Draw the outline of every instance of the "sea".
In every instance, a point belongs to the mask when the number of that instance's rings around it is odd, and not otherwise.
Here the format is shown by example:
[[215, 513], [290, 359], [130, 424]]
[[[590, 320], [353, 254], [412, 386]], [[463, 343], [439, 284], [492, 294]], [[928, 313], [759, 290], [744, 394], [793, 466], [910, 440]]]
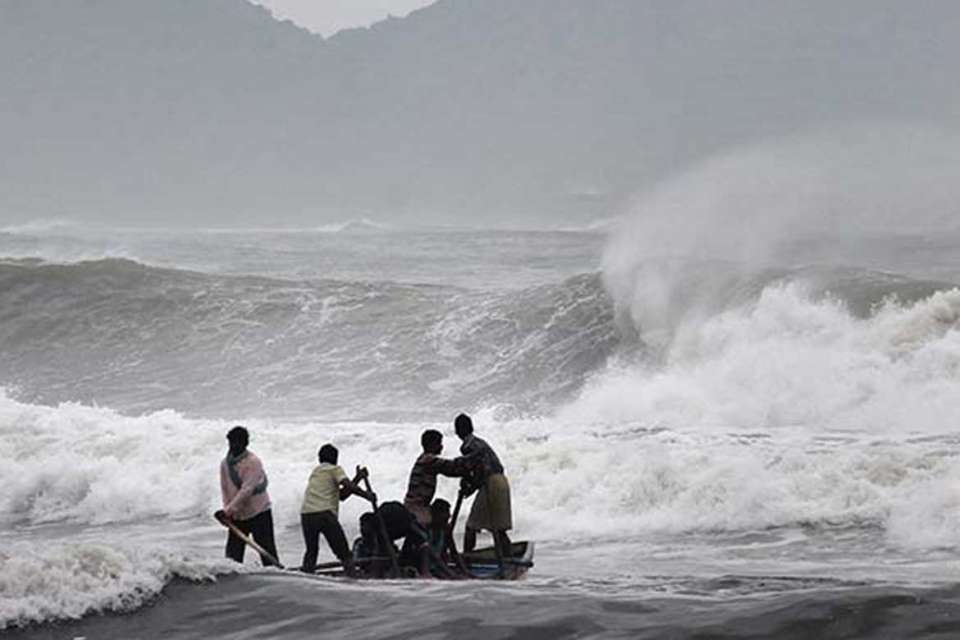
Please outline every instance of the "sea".
[[[0, 228], [0, 634], [12, 638], [415, 638], [419, 639], [582, 638], [958, 638], [960, 626], [960, 231], [840, 233], [835, 225], [817, 237], [782, 234], [764, 252], [691, 251], [648, 241], [658, 235], [614, 219], [593, 227], [488, 229], [389, 225], [367, 219], [303, 229], [121, 229], [52, 221]], [[223, 559], [225, 532], [210, 515], [220, 507], [218, 469], [230, 427], [245, 424], [268, 473], [281, 561], [296, 567], [303, 552], [298, 508], [320, 444], [333, 442], [346, 469], [364, 464], [380, 500], [402, 499], [423, 429], [441, 429], [447, 455], [457, 454], [453, 418], [465, 411], [502, 459], [513, 490], [514, 539], [536, 541], [535, 565], [522, 581], [358, 581], [261, 568], [251, 553], [242, 567]], [[351, 540], [366, 504], [354, 497], [342, 504], [341, 520]], [[458, 483], [442, 478], [437, 493], [453, 501]], [[334, 559], [322, 543], [321, 562]]]

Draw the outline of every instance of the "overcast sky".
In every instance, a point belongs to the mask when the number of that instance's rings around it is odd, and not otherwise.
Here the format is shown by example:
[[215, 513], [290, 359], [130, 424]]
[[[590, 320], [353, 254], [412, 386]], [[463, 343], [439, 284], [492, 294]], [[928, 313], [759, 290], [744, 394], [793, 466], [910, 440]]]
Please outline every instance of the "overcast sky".
[[328, 36], [344, 28], [367, 26], [392, 14], [399, 17], [407, 14], [413, 10], [432, 4], [436, 0], [252, 0], [268, 7], [280, 18], [287, 18], [310, 30]]

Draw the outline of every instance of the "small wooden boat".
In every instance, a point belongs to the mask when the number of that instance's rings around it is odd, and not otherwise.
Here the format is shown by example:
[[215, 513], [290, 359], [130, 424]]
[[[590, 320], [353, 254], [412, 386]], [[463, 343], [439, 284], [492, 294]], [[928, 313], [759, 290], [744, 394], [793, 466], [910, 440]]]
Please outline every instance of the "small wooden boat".
[[[461, 555], [470, 575], [463, 579], [496, 580], [520, 580], [534, 565], [534, 543], [530, 541], [520, 541], [512, 543], [511, 556], [503, 560], [502, 572], [494, 547], [481, 548]], [[389, 557], [373, 557], [354, 560], [361, 579], [387, 579], [375, 576], [368, 568], [378, 562], [383, 567], [388, 567], [390, 562]], [[314, 574], [332, 577], [341, 577], [345, 575], [341, 565], [337, 561], [319, 564]], [[411, 578], [417, 577], [417, 570], [412, 567], [407, 567], [404, 577]], [[454, 564], [450, 564], [451, 573], [458, 573], [458, 569]], [[436, 579], [451, 579], [449, 578], [437, 577]]]
[[[457, 578], [435, 577], [444, 579], [516, 580], [522, 578], [534, 565], [534, 543], [530, 541], [512, 542], [510, 556], [501, 560], [492, 546], [460, 554], [469, 575], [464, 575], [459, 566], [452, 562], [448, 564], [449, 573]], [[355, 564], [360, 578], [373, 579], [381, 579], [378, 574], [390, 573], [383, 571], [384, 567], [395, 566], [396, 557], [370, 557], [356, 559]], [[230, 520], [217, 512], [215, 518], [245, 543], [280, 568], [285, 569], [276, 558], [254, 541], [252, 536], [243, 532]], [[340, 562], [329, 562], [317, 565], [314, 575], [333, 576], [346, 576]], [[412, 567], [399, 567], [404, 577], [417, 577], [417, 570]], [[456, 508], [458, 513], [462, 497], [462, 493]], [[377, 571], [370, 570], [376, 565], [380, 565]], [[300, 571], [291, 566], [287, 571]]]

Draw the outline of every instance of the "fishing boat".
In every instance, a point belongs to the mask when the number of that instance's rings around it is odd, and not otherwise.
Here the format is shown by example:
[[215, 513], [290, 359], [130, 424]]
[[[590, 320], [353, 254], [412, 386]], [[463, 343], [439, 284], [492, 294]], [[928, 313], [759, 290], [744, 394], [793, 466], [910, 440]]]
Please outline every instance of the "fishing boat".
[[[512, 543], [510, 557], [502, 559], [502, 567], [493, 547], [485, 547], [460, 555], [469, 575], [464, 575], [453, 562], [449, 564], [450, 572], [458, 578], [435, 577], [439, 579], [519, 580], [534, 566], [534, 554], [535, 546], [532, 541], [519, 541]], [[384, 575], [378, 575], [371, 568], [378, 564], [383, 568], [389, 567], [391, 559], [387, 557], [374, 557], [355, 560], [359, 579], [387, 579], [389, 571], [381, 571]], [[332, 577], [341, 577], [345, 575], [341, 565], [337, 562], [319, 564], [314, 574]], [[413, 567], [401, 567], [401, 578], [417, 578], [417, 570]]]
[[[466, 572], [466, 576], [458, 565], [452, 562], [448, 565], [449, 573], [459, 579], [502, 580], [516, 580], [522, 578], [534, 565], [534, 554], [535, 546], [532, 541], [518, 541], [511, 544], [510, 555], [501, 560], [492, 546], [478, 549], [460, 554]], [[371, 557], [354, 559], [360, 579], [383, 579], [389, 577], [417, 577], [417, 570], [412, 567], [399, 567], [400, 572], [383, 569], [396, 566], [396, 555], [389, 557]], [[238, 528], [235, 523], [219, 514], [215, 514], [216, 520], [263, 557], [268, 558], [276, 567], [284, 569], [283, 565], [271, 554], [257, 543], [252, 536]], [[339, 561], [318, 564], [314, 574], [333, 577], [344, 577], [345, 573]], [[297, 571], [299, 569], [289, 568], [286, 570]], [[373, 571], [378, 565], [381, 570]], [[438, 579], [452, 579], [439, 576]]]

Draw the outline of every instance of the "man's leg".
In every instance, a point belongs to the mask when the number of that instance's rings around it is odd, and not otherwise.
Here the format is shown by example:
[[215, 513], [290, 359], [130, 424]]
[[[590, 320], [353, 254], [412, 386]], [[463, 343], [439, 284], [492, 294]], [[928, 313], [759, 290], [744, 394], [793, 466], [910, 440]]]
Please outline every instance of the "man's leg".
[[506, 531], [502, 530], [498, 531], [494, 531], [493, 534], [494, 542], [498, 547], [500, 551], [500, 555], [505, 558], [510, 558], [512, 555], [512, 543]]
[[465, 530], [463, 541], [463, 552], [465, 553], [473, 551], [476, 546], [478, 530], [468, 527]]
[[430, 569], [431, 551], [429, 544], [425, 543], [420, 546], [419, 552], [420, 554], [420, 560], [418, 569], [420, 578], [431, 578], [432, 576]]
[[301, 525], [305, 546], [305, 550], [301, 565], [301, 571], [308, 573], [313, 573], [316, 568], [316, 563], [319, 550], [318, 544], [319, 540], [320, 530], [316, 523], [318, 514], [314, 513], [308, 514], [301, 514]]
[[[225, 551], [225, 557], [241, 564], [243, 563], [246, 543], [231, 530], [228, 534]], [[249, 533], [249, 521], [234, 521], [234, 523], [239, 529], [245, 533]]]
[[499, 567], [498, 577], [502, 578], [506, 575], [505, 568], [505, 558], [498, 534], [499, 532], [495, 530], [490, 530], [491, 535], [492, 537], [494, 553]]
[[[255, 541], [275, 558], [279, 561], [279, 556], [276, 549], [272, 516], [272, 511], [269, 509], [257, 515], [257, 516], [250, 521], [250, 531]], [[261, 554], [261, 563], [263, 567], [270, 566], [275, 564], [271, 559]]]
[[334, 555], [339, 559], [343, 566], [346, 574], [351, 577], [355, 577], [355, 571], [353, 561], [345, 535], [336, 515], [329, 511], [323, 513], [323, 518], [321, 527], [321, 531]]

